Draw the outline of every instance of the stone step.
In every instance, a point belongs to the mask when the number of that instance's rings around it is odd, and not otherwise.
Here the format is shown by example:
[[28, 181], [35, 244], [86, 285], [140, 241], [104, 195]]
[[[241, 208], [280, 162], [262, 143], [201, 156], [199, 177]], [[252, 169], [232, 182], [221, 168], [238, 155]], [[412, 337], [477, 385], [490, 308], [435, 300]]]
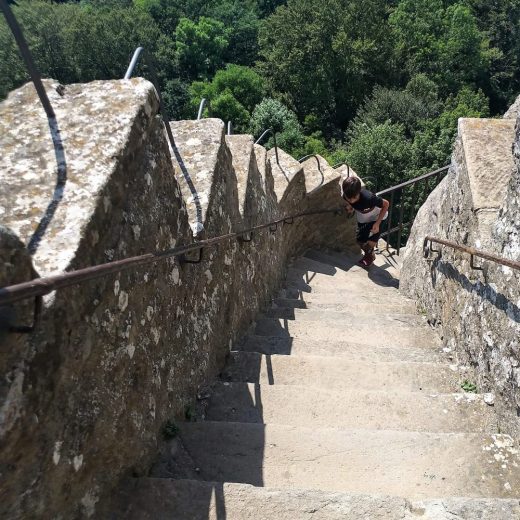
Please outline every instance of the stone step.
[[520, 505], [518, 500], [457, 498], [447, 498], [435, 500], [411, 501], [397, 497], [325, 492], [314, 490], [294, 490], [257, 487], [246, 484], [167, 479], [141, 478], [131, 480], [117, 496], [118, 512], [109, 517], [119, 520], [170, 520], [174, 519], [193, 520], [302, 520], [508, 520], [520, 518]]
[[433, 363], [380, 363], [358, 362], [340, 358], [311, 356], [300, 357], [288, 356], [265, 356], [257, 353], [245, 352], [231, 352], [228, 364], [221, 374], [222, 381], [257, 383], [269, 385], [292, 385], [327, 388], [336, 390], [349, 389], [384, 391], [432, 392], [447, 393], [456, 392], [461, 387], [457, 385], [459, 374], [451, 370], [448, 365]]
[[398, 284], [398, 279], [391, 273], [383, 269], [377, 267], [371, 270], [361, 267], [358, 262], [360, 256], [352, 257], [345, 255], [344, 262], [338, 263], [334, 265], [306, 257], [300, 257], [293, 262], [289, 268], [296, 273], [303, 274], [307, 273], [311, 276], [313, 274], [330, 277], [335, 276], [342, 280], [354, 276], [362, 279], [377, 280], [379, 284], [394, 287]]
[[[445, 497], [520, 498], [520, 459], [511, 436], [470, 433], [437, 433], [306, 428], [298, 426], [269, 425], [205, 421], [198, 423], [185, 423], [181, 425], [182, 444], [200, 473], [201, 480], [246, 483], [259, 486], [287, 489], [307, 488], [331, 491], [393, 495], [416, 499]], [[173, 459], [171, 466], [173, 470], [185, 471]]]
[[[303, 321], [314, 321], [322, 319], [333, 320], [340, 319], [341, 314], [349, 319], [354, 318], [370, 316], [376, 321], [380, 318], [387, 316], [393, 316], [397, 321], [400, 317], [404, 318], [414, 316], [418, 327], [423, 327], [427, 323], [417, 315], [412, 308], [407, 308], [404, 306], [396, 307], [386, 304], [381, 304], [359, 303], [355, 305], [346, 303], [342, 305], [328, 306], [322, 306], [320, 307], [312, 305], [305, 309], [294, 307], [282, 307], [274, 306], [266, 311], [263, 316], [267, 318], [281, 319]], [[300, 302], [303, 300], [291, 300], [296, 302]]]
[[374, 292], [384, 290], [383, 294], [396, 293], [400, 282], [396, 278], [389, 279], [372, 275], [364, 269], [350, 271], [346, 273], [343, 272], [331, 275], [292, 268], [287, 269], [286, 282], [301, 285], [304, 289], [306, 286], [313, 288], [324, 283], [324, 286], [334, 284], [347, 290], [351, 285], [354, 289], [362, 290], [361, 289]]
[[[350, 270], [354, 265], [358, 269], [364, 269], [356, 263], [362, 256], [361, 250], [356, 250], [354, 253], [349, 255], [342, 252], [309, 250], [305, 254], [302, 258], [316, 261], [320, 263], [335, 267], [339, 270]], [[381, 275], [390, 276], [395, 278], [399, 278], [399, 267], [400, 257], [394, 254], [390, 255], [387, 251], [380, 250], [376, 254], [376, 259], [373, 265], [366, 271], [367, 275], [374, 276]], [[379, 245], [384, 246], [383, 240]]]
[[[364, 315], [355, 317], [351, 314], [331, 311], [309, 311], [304, 315], [299, 315], [298, 320], [293, 320], [270, 318], [258, 318], [253, 333], [257, 335], [301, 338], [318, 341], [322, 343], [337, 342], [341, 340], [354, 343], [371, 345], [390, 344], [398, 346], [435, 346], [440, 345], [440, 340], [432, 329], [419, 316], [409, 315]], [[318, 317], [312, 320], [312, 316]]]
[[416, 305], [412, 302], [405, 301], [392, 304], [387, 303], [367, 302], [360, 300], [353, 302], [349, 296], [348, 301], [339, 302], [319, 303], [319, 299], [316, 301], [308, 302], [302, 299], [276, 298], [273, 302], [273, 307], [266, 314], [272, 317], [286, 317], [287, 311], [292, 311], [295, 309], [321, 309], [340, 312], [345, 311], [354, 312], [359, 315], [366, 314], [381, 314], [385, 313], [392, 314], [416, 314], [417, 310]]
[[289, 299], [300, 299], [307, 303], [320, 304], [347, 304], [354, 305], [358, 303], [370, 303], [381, 304], [382, 302], [396, 307], [405, 304], [413, 303], [412, 300], [408, 299], [395, 290], [382, 294], [378, 291], [364, 285], [354, 284], [347, 286], [343, 284], [333, 284], [329, 283], [311, 287], [304, 283], [296, 283], [284, 281], [277, 297]]
[[497, 432], [491, 407], [486, 404], [480, 394], [429, 394], [405, 392], [377, 391], [369, 392], [351, 388], [340, 391], [306, 386], [263, 385], [247, 383], [217, 383], [214, 388], [208, 403], [205, 416], [209, 421], [224, 421], [250, 423], [279, 424], [319, 428], [323, 426], [346, 429], [370, 429], [439, 432]]
[[233, 346], [233, 351], [254, 352], [269, 355], [314, 356], [334, 356], [356, 361], [375, 362], [409, 361], [414, 362], [447, 362], [446, 355], [438, 348], [423, 346], [396, 346], [384, 342], [379, 345], [358, 344], [344, 341], [322, 342], [318, 340], [309, 340], [305, 338], [288, 338], [272, 336], [263, 336], [249, 335], [242, 344]]

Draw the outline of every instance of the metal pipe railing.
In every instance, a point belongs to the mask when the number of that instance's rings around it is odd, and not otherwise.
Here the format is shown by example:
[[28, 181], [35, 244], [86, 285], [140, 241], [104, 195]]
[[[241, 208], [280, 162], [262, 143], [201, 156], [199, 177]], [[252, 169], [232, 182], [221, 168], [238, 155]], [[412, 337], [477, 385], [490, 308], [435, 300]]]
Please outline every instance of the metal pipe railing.
[[298, 163], [302, 163], [308, 159], [312, 157], [314, 157], [316, 160], [318, 166], [318, 170], [321, 176], [321, 183], [316, 187], [318, 187], [324, 184], [325, 180], [323, 172], [321, 168], [321, 164], [319, 160], [319, 157], [315, 154], [310, 154], [298, 159]]
[[260, 142], [265, 138], [266, 134], [267, 136], [270, 132], [273, 136], [274, 144], [276, 159], [277, 164], [280, 165], [279, 160], [278, 150], [276, 138], [276, 132], [274, 132], [271, 128], [267, 128], [255, 142], [255, 144], [260, 144]]
[[185, 166], [184, 162], [176, 145], [171, 128], [169, 119], [166, 113], [156, 71], [151, 58], [143, 47], [138, 47], [134, 52], [133, 56], [123, 79], [130, 79], [142, 54], [152, 77], [152, 82], [157, 92], [160, 112], [164, 123], [171, 150], [174, 154], [179, 165], [184, 178], [193, 197], [196, 208], [196, 215], [197, 221], [196, 226], [198, 231], [201, 231], [203, 227], [202, 220], [202, 208], [198, 194], [190, 175]]
[[232, 122], [230, 121], [228, 121], [227, 130], [227, 135], [232, 135]]
[[204, 98], [202, 98], [200, 103], [198, 112], [197, 116], [197, 120], [198, 120], [202, 119], [203, 111], [205, 107], [207, 100]]
[[127, 270], [133, 267], [137, 267], [174, 257], [181, 257], [187, 253], [200, 250], [228, 240], [239, 239], [243, 236], [268, 228], [272, 231], [276, 230], [279, 224], [292, 224], [294, 219], [329, 213], [340, 214], [344, 211], [340, 208], [309, 211], [287, 216], [273, 221], [236, 232], [204, 240], [188, 245], [128, 258], [82, 269], [35, 279], [16, 285], [0, 288], [0, 306], [8, 305], [24, 299], [43, 296], [53, 291]]
[[[410, 226], [414, 222], [417, 203], [419, 199], [416, 198], [418, 190], [419, 183], [424, 182], [424, 186], [423, 199], [427, 196], [431, 180], [435, 177], [438, 184], [443, 174], [449, 169], [449, 165], [438, 169], [384, 190], [377, 192], [377, 196], [390, 195], [390, 203], [388, 219], [388, 229], [381, 233], [381, 238], [386, 237], [386, 249], [389, 250], [390, 244], [390, 236], [397, 231], [397, 253], [399, 256], [402, 242], [404, 229]], [[413, 193], [411, 203], [412, 205], [407, 213], [408, 219], [404, 223], [405, 209], [405, 201], [404, 199], [405, 189], [413, 186]], [[392, 221], [394, 214], [393, 210], [394, 206], [395, 196], [399, 191], [399, 205], [398, 222], [397, 226], [392, 227]]]
[[474, 265], [474, 257], [482, 258], [511, 268], [516, 270], [520, 270], [520, 262], [518, 261], [512, 260], [468, 246], [458, 244], [454, 242], [430, 236], [426, 236], [423, 243], [423, 253], [425, 258], [428, 259], [431, 253], [440, 253], [440, 251], [432, 248], [432, 243], [436, 243], [469, 254], [471, 257], [470, 263], [472, 268], [478, 270], [482, 269]]
[[55, 114], [42, 82], [40, 74], [35, 64], [28, 46], [22, 31], [9, 5], [6, 0], [0, 0], [0, 8], [3, 13], [7, 23], [14, 37], [31, 78], [44, 109], [49, 119], [55, 119]]

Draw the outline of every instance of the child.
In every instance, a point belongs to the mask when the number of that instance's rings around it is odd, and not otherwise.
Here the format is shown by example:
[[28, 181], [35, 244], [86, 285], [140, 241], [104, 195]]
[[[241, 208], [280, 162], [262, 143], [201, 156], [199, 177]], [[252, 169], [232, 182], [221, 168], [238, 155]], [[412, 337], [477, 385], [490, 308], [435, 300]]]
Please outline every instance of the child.
[[358, 223], [356, 239], [358, 243], [365, 254], [360, 263], [364, 266], [368, 267], [374, 262], [375, 258], [374, 250], [380, 237], [380, 225], [382, 220], [386, 219], [389, 206], [389, 202], [386, 200], [361, 187], [361, 182], [359, 178], [354, 176], [350, 176], [343, 181], [341, 185], [342, 197], [347, 203], [346, 212], [350, 213], [355, 210]]

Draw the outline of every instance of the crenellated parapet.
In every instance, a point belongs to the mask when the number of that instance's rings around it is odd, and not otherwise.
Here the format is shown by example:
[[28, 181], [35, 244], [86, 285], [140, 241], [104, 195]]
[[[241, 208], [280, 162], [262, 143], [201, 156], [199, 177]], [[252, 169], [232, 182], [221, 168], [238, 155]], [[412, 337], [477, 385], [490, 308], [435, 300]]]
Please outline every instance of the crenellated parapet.
[[[0, 451], [3, 495], [0, 507], [1, 517], [95, 517], [97, 505], [126, 473], [145, 474], [155, 453], [165, 422], [183, 415], [201, 387], [221, 370], [231, 345], [248, 330], [256, 313], [267, 305], [282, 279], [289, 258], [311, 247], [351, 248], [355, 242], [354, 221], [330, 213], [300, 219], [272, 230], [255, 233], [251, 242], [232, 240], [204, 250], [201, 264], [183, 264], [176, 258], [129, 270], [46, 295], [40, 320], [33, 334], [1, 334]], [[0, 106], [0, 224], [5, 227], [0, 233], [0, 286], [192, 243], [309, 210], [332, 209], [340, 205], [337, 174], [322, 162], [326, 180], [319, 185], [311, 162], [301, 165], [280, 149], [278, 162], [274, 152], [253, 144], [251, 136], [225, 136], [223, 122], [214, 119], [171, 122], [177, 150], [170, 150], [158, 109], [157, 95], [152, 85], [141, 79], [64, 86], [48, 79], [44, 84], [56, 113], [56, 121], [48, 121], [31, 84], [12, 93]], [[1, 310], [11, 324], [31, 325], [33, 301]]]

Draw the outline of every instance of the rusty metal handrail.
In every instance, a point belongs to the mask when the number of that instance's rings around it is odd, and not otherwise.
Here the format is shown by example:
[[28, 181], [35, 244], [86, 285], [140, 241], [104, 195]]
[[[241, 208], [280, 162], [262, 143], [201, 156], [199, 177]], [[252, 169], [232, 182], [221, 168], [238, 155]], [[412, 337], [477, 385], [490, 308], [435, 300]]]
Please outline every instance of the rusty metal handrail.
[[19, 284], [0, 288], [0, 306], [8, 305], [24, 299], [43, 296], [53, 291], [120, 272], [131, 268], [157, 262], [164, 259], [174, 257], [182, 257], [187, 253], [201, 250], [227, 240], [239, 239], [243, 236], [268, 228], [273, 231], [281, 224], [292, 224], [294, 219], [303, 217], [329, 213], [340, 214], [344, 211], [340, 208], [310, 211], [284, 217], [273, 221], [236, 232], [200, 241], [192, 244], [146, 254], [68, 272], [35, 279]]
[[509, 267], [513, 269], [520, 270], [520, 261], [511, 260], [497, 255], [468, 246], [458, 244], [454, 242], [430, 236], [426, 236], [423, 243], [423, 251], [424, 257], [428, 259], [431, 253], [439, 253], [441, 252], [432, 248], [432, 243], [440, 244], [462, 252], [468, 253], [471, 257], [470, 263], [472, 268], [478, 270], [482, 269], [474, 265], [474, 257], [478, 257]]

